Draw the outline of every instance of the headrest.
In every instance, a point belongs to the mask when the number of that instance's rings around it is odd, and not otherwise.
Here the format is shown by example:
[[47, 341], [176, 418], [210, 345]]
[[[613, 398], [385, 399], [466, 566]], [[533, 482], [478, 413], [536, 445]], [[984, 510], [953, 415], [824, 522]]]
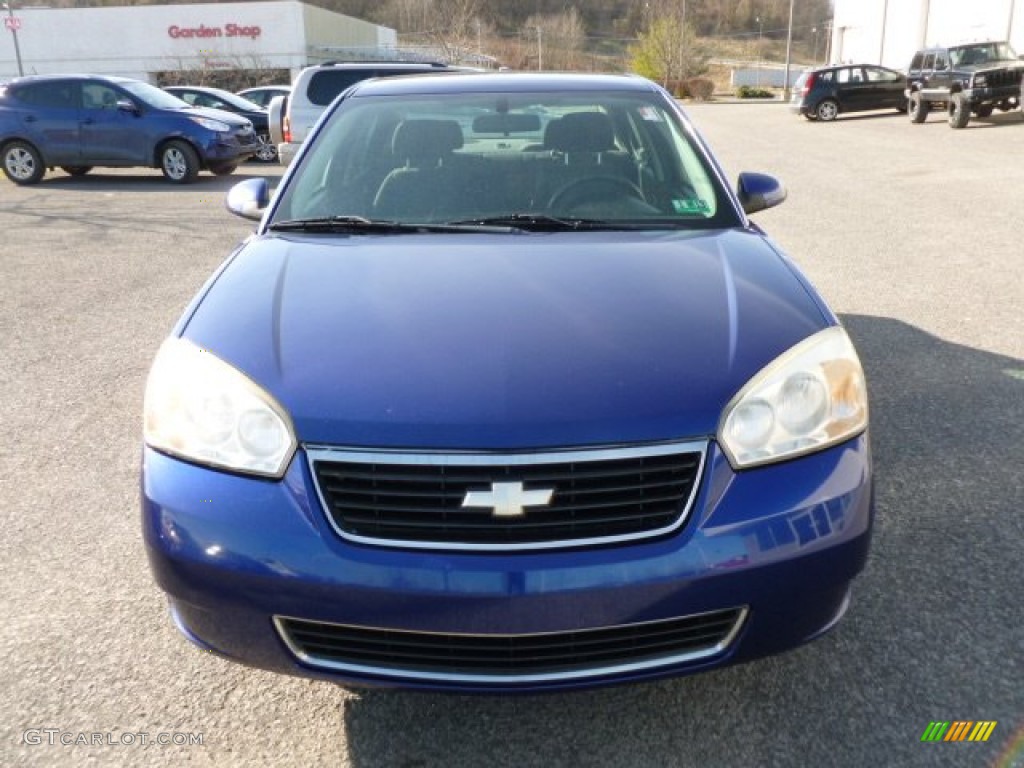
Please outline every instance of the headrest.
[[460, 125], [455, 120], [433, 120], [425, 119], [406, 121], [400, 124], [394, 134], [392, 145], [393, 151], [396, 157], [413, 161], [434, 161], [463, 146], [463, 139]]
[[597, 153], [614, 149], [614, 132], [610, 118], [603, 112], [578, 112], [569, 114], [548, 124], [545, 131], [544, 143], [546, 147], [567, 153], [584, 152]]

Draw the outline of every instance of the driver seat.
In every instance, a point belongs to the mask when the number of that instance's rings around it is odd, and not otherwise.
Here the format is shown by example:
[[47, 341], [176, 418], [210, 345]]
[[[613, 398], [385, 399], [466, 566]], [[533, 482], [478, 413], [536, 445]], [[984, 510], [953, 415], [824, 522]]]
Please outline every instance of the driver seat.
[[549, 196], [571, 184], [586, 178], [606, 176], [621, 177], [636, 184], [638, 180], [638, 172], [628, 153], [616, 150], [614, 129], [610, 117], [603, 112], [591, 111], [571, 113], [549, 123], [545, 129], [544, 140], [545, 148], [551, 151], [554, 161], [549, 180]]

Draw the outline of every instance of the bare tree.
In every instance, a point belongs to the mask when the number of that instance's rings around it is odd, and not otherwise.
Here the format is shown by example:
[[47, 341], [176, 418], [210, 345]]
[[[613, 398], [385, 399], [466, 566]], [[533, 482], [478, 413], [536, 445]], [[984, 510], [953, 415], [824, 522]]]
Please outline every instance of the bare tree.
[[535, 15], [528, 17], [525, 26], [529, 30], [539, 30], [540, 42], [543, 46], [544, 68], [552, 70], [575, 70], [586, 39], [586, 31], [581, 17], [575, 7], [561, 13], [552, 15]]

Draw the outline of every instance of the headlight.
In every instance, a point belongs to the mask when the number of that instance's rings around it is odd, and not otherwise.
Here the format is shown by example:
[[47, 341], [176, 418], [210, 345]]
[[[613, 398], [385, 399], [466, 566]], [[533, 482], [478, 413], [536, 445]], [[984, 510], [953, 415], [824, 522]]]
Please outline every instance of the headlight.
[[208, 130], [216, 132], [229, 132], [231, 127], [227, 124], [214, 119], [204, 117], [192, 116], [190, 119]]
[[289, 417], [282, 407], [267, 393], [243, 374], [210, 353], [182, 339], [172, 338], [165, 341], [158, 352], [147, 382], [144, 410], [144, 439], [150, 447], [182, 458], [221, 468], [270, 477], [280, 477], [288, 465], [296, 447], [296, 441]]
[[845, 331], [840, 327], [831, 327], [816, 334], [793, 347], [756, 374], [725, 408], [718, 432], [718, 439], [734, 468], [739, 469], [779, 461], [819, 450], [846, 440], [862, 432], [867, 427], [868, 413], [865, 379], [859, 359]]

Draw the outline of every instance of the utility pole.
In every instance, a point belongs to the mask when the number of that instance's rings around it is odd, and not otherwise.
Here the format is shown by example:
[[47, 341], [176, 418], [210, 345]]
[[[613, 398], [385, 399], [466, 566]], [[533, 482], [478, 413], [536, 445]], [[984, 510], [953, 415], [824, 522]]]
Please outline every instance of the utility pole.
[[537, 32], [538, 56], [538, 64], [537, 68], [540, 72], [543, 68], [543, 56], [542, 33], [542, 27], [538, 24], [535, 28]]
[[793, 33], [794, 0], [790, 0], [787, 39], [786, 55], [784, 80], [783, 101], [788, 103], [790, 96], [790, 78], [791, 56]]
[[16, 56], [19, 76], [23, 76], [24, 72], [23, 67], [18, 38], [17, 30], [20, 25], [20, 20], [14, 16], [13, 9], [13, 0], [10, 0], [5, 6], [8, 12], [8, 18], [5, 22], [12, 35]]
[[759, 29], [758, 33], [757, 52], [756, 81], [756, 86], [760, 89], [761, 81], [761, 60], [763, 23], [759, 15], [755, 19]]
[[884, 0], [883, 5], [881, 36], [879, 56], [879, 66], [884, 65], [885, 41], [887, 26], [887, 22], [888, 0]]

